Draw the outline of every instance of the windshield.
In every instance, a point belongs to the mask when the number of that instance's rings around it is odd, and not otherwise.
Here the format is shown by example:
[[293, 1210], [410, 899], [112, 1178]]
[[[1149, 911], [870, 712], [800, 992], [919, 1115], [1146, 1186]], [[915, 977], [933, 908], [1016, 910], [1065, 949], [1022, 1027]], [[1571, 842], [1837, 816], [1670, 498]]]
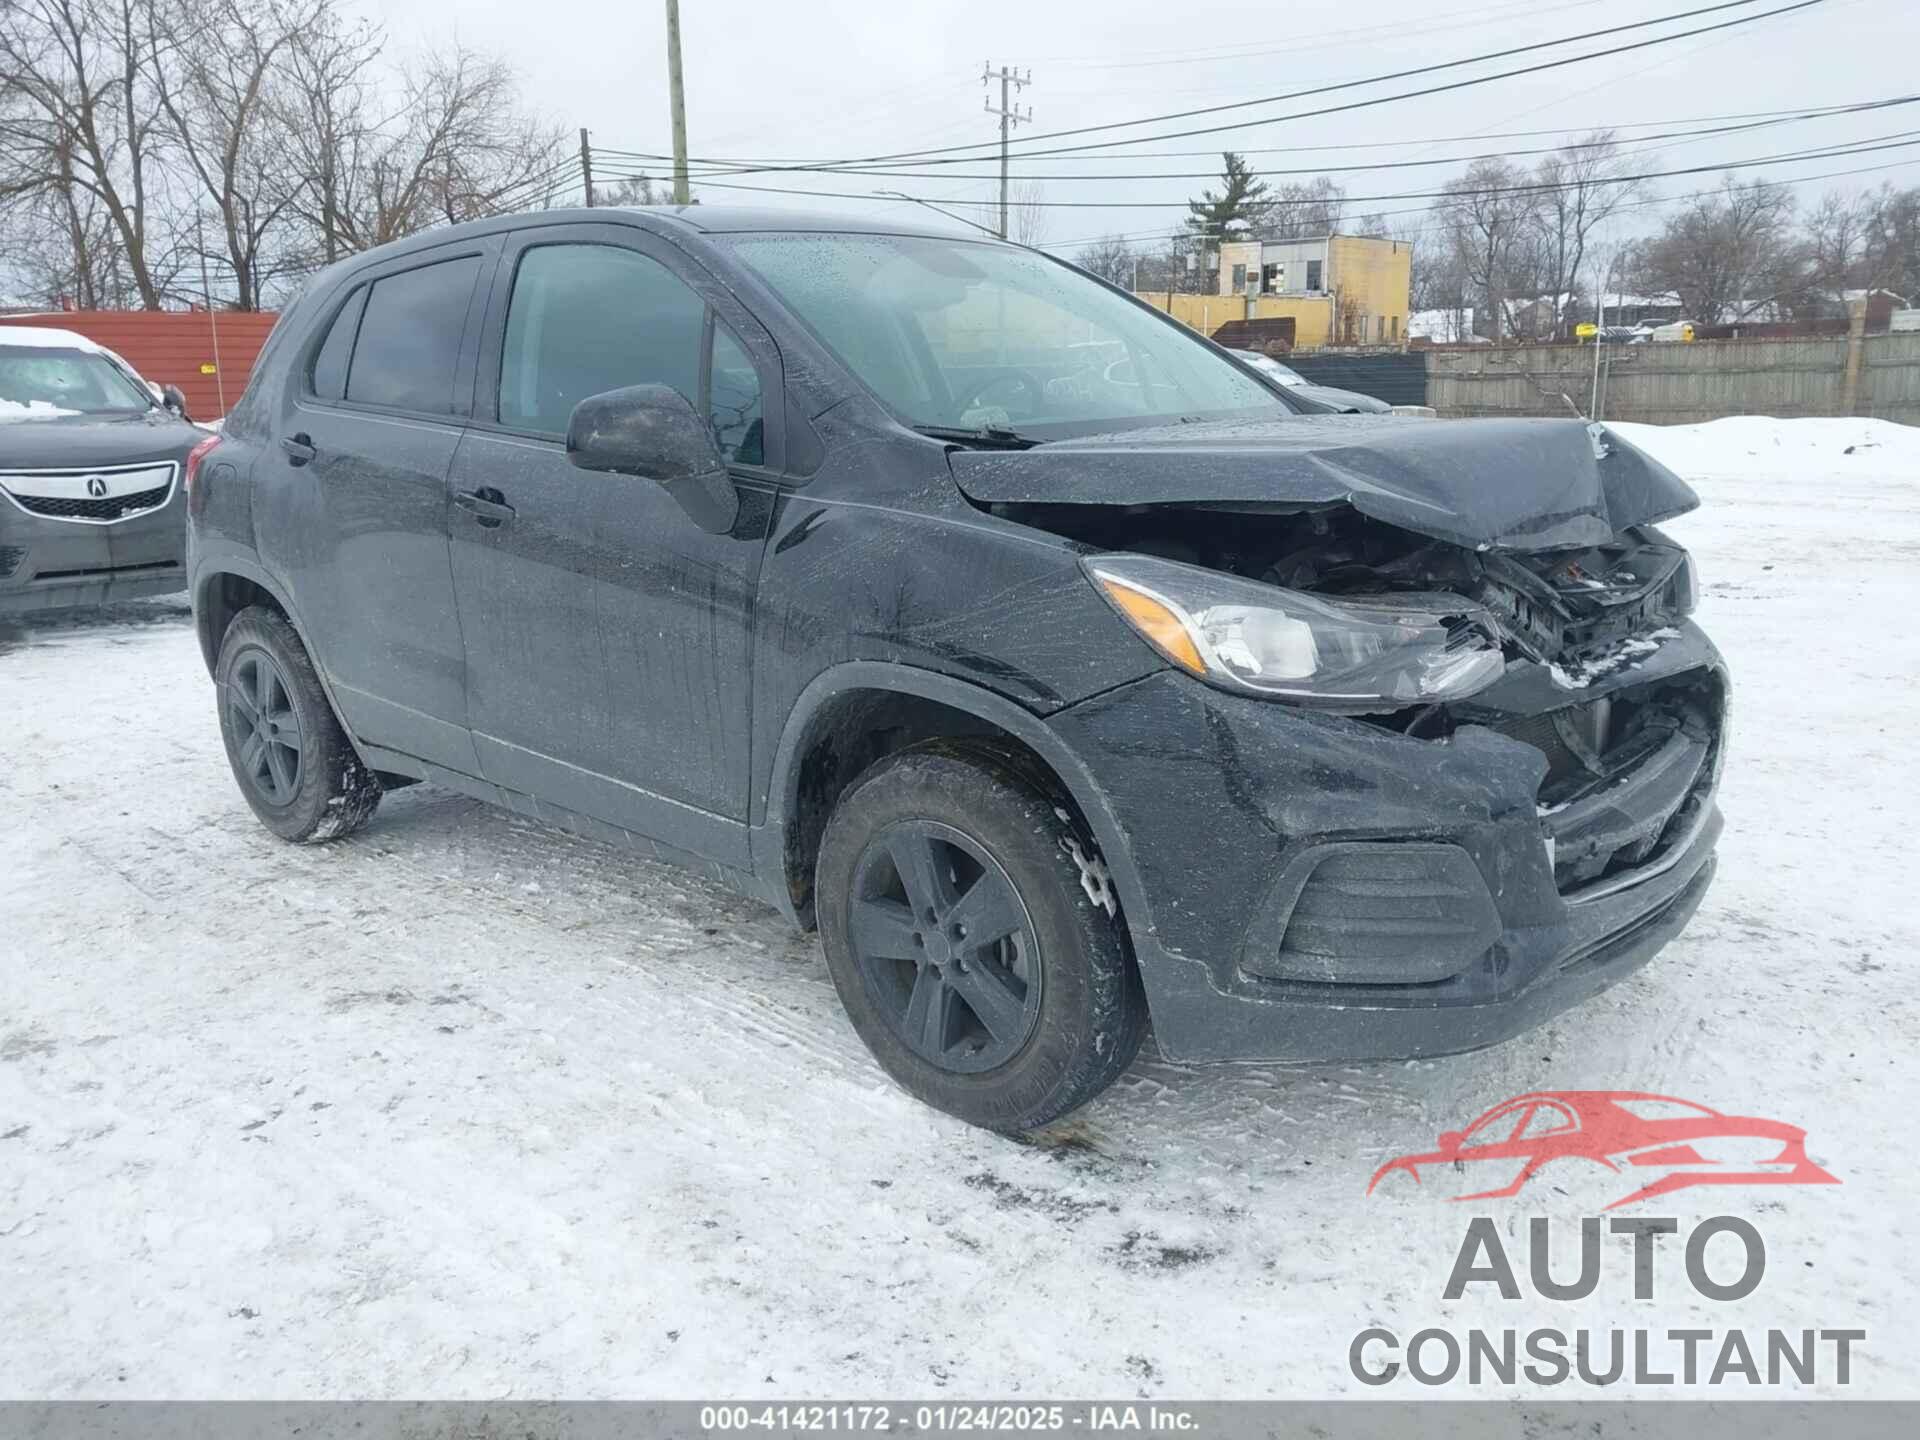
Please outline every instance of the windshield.
[[795, 234], [741, 238], [733, 248], [872, 391], [913, 425], [971, 431], [991, 428], [1055, 436], [1194, 418], [1287, 417], [1293, 413], [1276, 395], [1175, 324], [1162, 320], [1083, 274], [1030, 251], [958, 239], [840, 234]]
[[57, 418], [61, 415], [87, 414], [92, 415], [142, 413], [151, 408], [151, 396], [103, 356], [83, 350], [0, 345], [0, 418]]

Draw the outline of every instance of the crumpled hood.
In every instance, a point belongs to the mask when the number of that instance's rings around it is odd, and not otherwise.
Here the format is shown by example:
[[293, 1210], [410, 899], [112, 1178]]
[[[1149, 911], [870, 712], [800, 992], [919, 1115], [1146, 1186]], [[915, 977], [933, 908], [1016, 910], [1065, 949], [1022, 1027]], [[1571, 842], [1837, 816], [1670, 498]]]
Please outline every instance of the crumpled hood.
[[147, 415], [108, 420], [84, 415], [0, 423], [0, 470], [94, 469], [164, 460], [181, 460], [194, 444], [209, 437], [210, 433], [158, 410]]
[[1610, 431], [1575, 420], [1494, 420], [1432, 421], [1398, 417], [1330, 416], [1267, 421], [1175, 425], [1048, 443], [1023, 451], [954, 450], [949, 456], [958, 485], [972, 501], [1093, 505], [1176, 505], [1316, 507], [1344, 502], [1372, 519], [1473, 549], [1541, 550], [1600, 544], [1630, 526], [1653, 523], [1695, 508], [1699, 497], [1680, 477]]

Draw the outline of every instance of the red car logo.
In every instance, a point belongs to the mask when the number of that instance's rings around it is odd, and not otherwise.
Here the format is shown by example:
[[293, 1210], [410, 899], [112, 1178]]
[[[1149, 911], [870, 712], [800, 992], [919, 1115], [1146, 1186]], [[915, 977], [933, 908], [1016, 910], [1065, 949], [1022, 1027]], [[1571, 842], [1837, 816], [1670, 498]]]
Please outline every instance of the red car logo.
[[1610, 1209], [1699, 1185], [1839, 1184], [1838, 1178], [1806, 1158], [1803, 1129], [1767, 1119], [1728, 1115], [1673, 1097], [1633, 1092], [1567, 1091], [1523, 1094], [1489, 1110], [1464, 1131], [1443, 1132], [1434, 1151], [1400, 1156], [1381, 1166], [1367, 1186], [1369, 1195], [1389, 1176], [1409, 1176], [1416, 1185], [1451, 1171], [1471, 1175], [1475, 1184], [1493, 1184], [1452, 1199], [1477, 1200], [1513, 1196], [1545, 1165], [1561, 1160], [1582, 1160], [1637, 1181], [1648, 1170], [1664, 1172], [1604, 1207]]

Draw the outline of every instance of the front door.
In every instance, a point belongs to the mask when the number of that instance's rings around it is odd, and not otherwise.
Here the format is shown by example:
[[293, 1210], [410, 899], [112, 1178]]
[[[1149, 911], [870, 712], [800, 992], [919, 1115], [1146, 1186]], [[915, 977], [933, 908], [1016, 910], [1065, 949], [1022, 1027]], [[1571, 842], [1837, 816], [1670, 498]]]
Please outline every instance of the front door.
[[279, 426], [277, 449], [256, 467], [255, 522], [263, 559], [289, 581], [310, 647], [329, 680], [347, 726], [362, 742], [470, 774], [476, 767], [465, 714], [464, 664], [448, 548], [446, 480], [470, 403], [479, 318], [468, 319], [479, 279], [494, 259], [491, 240], [397, 261], [328, 300], [336, 307], [323, 339], [305, 363]]
[[450, 530], [455, 588], [466, 649], [468, 717], [484, 777], [501, 785], [725, 864], [745, 864], [752, 610], [764, 532], [752, 519], [767, 507], [747, 504], [732, 535], [706, 534], [656, 482], [577, 469], [565, 457], [564, 436], [573, 405], [593, 394], [646, 382], [670, 384], [714, 420], [716, 437], [744, 486], [768, 488], [760, 396], [778, 370], [770, 340], [726, 297], [672, 252], [621, 226], [564, 225], [523, 232], [505, 248], [485, 325], [475, 419], [453, 462]]

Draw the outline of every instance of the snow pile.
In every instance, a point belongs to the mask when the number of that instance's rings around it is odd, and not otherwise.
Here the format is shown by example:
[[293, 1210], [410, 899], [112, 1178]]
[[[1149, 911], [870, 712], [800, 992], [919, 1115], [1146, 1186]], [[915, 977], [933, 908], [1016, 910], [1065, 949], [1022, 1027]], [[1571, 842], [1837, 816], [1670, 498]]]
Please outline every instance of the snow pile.
[[1440, 309], [1412, 312], [1406, 318], [1406, 332], [1409, 338], [1426, 338], [1435, 343], [1471, 343], [1477, 339], [1473, 332], [1474, 312], [1472, 306], [1459, 309]]
[[80, 413], [37, 400], [21, 403], [0, 398], [0, 423], [28, 422], [72, 416]]
[[1802, 480], [1815, 473], [1830, 474], [1854, 471], [1875, 477], [1920, 481], [1920, 428], [1874, 419], [1781, 419], [1741, 416], [1696, 425], [1662, 426], [1633, 423], [1608, 424], [1612, 432], [1686, 477]]

